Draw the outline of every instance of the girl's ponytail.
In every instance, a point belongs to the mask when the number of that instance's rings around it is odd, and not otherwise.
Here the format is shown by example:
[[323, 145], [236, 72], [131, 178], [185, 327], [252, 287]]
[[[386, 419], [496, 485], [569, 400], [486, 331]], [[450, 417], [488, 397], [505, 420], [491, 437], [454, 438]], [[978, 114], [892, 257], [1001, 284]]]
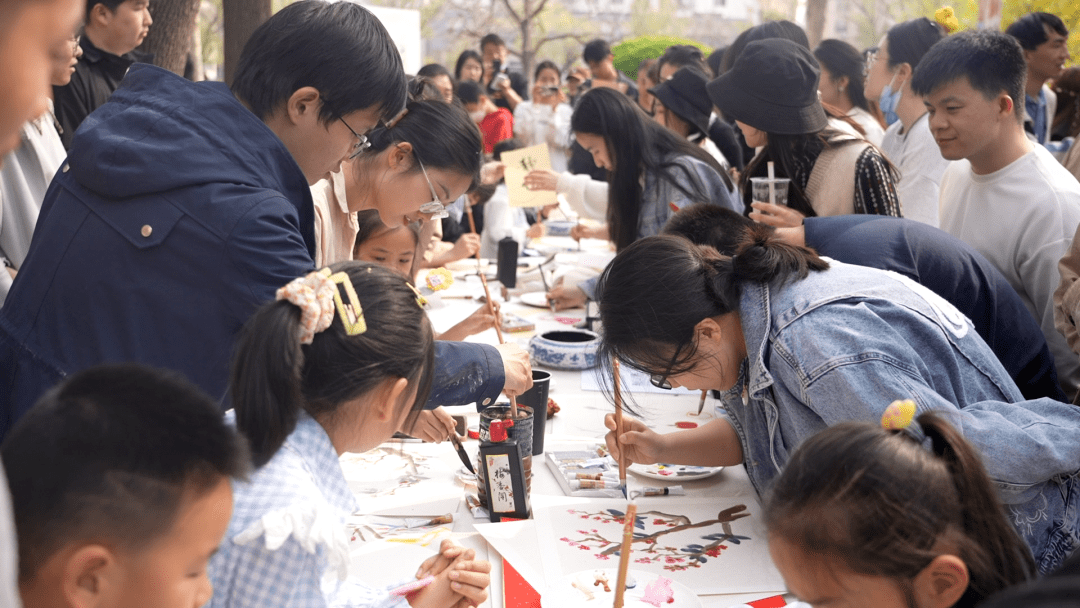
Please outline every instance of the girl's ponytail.
[[277, 301], [258, 310], [246, 325], [240, 337], [232, 365], [230, 390], [238, 429], [248, 438], [255, 466], [260, 467], [272, 457], [295, 427], [302, 404], [299, 375], [303, 362], [303, 354], [297, 337], [300, 325], [301, 310], [288, 301]]
[[[997, 494], [974, 448], [949, 424], [941, 416], [931, 413], [924, 413], [916, 420], [931, 443], [933, 453], [945, 463], [955, 486], [961, 509], [965, 541], [961, 551], [970, 573], [970, 584], [964, 598], [971, 598], [970, 606], [993, 592], [1034, 576], [1036, 569], [1030, 551], [1012, 526], [1008, 524]], [[965, 605], [963, 598], [958, 605]]]
[[768, 283], [778, 280], [782, 283], [794, 278], [801, 279], [805, 278], [811, 270], [821, 271], [829, 268], [829, 264], [814, 251], [805, 247], [785, 243], [777, 237], [775, 229], [769, 226], [755, 223], [746, 227], [745, 234], [732, 263], [736, 280], [743, 282]]

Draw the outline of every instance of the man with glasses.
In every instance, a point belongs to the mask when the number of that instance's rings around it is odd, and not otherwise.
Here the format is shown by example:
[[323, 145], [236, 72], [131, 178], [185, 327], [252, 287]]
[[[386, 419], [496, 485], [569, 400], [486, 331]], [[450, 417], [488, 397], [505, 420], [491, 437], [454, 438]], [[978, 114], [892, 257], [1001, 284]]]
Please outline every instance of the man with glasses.
[[[130, 361], [177, 370], [214, 397], [225, 399], [234, 339], [252, 312], [292, 279], [314, 270], [315, 241], [310, 187], [365, 145], [364, 134], [405, 107], [406, 83], [397, 49], [378, 19], [356, 4], [301, 0], [282, 9], [255, 32], [244, 49], [231, 87], [211, 82], [193, 83], [152, 65], [135, 65], [110, 100], [85, 120], [45, 200], [33, 243], [0, 316], [0, 435], [50, 387], [67, 374], [107, 361]], [[512, 354], [479, 344], [439, 343], [434, 398], [438, 404], [494, 400], [502, 389], [521, 392], [532, 382], [525, 352]]]

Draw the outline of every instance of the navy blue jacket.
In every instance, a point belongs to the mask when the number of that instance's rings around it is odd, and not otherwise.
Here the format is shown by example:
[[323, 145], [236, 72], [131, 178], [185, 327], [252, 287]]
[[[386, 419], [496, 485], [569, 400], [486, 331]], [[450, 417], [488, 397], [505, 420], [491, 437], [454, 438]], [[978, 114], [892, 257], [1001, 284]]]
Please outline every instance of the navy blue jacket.
[[[48, 388], [65, 375], [102, 362], [133, 361], [179, 371], [215, 398], [224, 397], [235, 335], [257, 307], [273, 299], [277, 288], [314, 269], [313, 205], [307, 180], [283, 143], [221, 83], [193, 83], [159, 68], [137, 63], [108, 102], [91, 114], [77, 131], [68, 158], [48, 190], [29, 254], [0, 313], [0, 437]], [[438, 343], [436, 386], [430, 405], [494, 401], [504, 382], [502, 361], [494, 347], [474, 344]]]
[[1052, 357], [1040, 327], [1006, 279], [989, 261], [967, 244], [945, 232], [913, 220], [871, 215], [846, 215], [842, 216], [805, 218], [805, 244], [824, 255], [842, 262], [893, 271], [915, 280], [948, 301], [971, 320], [975, 329], [997, 356], [1027, 400], [1047, 397], [1068, 402], [1059, 385]]

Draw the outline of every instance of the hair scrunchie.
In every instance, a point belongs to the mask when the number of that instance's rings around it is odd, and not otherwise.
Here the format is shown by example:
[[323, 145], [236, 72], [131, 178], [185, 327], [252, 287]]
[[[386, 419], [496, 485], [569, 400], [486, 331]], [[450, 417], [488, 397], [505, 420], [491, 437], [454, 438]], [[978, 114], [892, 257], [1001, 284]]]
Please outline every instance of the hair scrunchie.
[[301, 344], [311, 344], [315, 334], [328, 328], [334, 319], [334, 297], [336, 290], [335, 284], [323, 273], [316, 271], [292, 281], [276, 291], [276, 300], [287, 300], [301, 310], [298, 338]]
[[954, 9], [949, 6], [943, 6], [935, 11], [934, 15], [936, 23], [940, 24], [947, 34], [951, 34], [957, 32], [960, 28], [960, 24], [955, 15]]

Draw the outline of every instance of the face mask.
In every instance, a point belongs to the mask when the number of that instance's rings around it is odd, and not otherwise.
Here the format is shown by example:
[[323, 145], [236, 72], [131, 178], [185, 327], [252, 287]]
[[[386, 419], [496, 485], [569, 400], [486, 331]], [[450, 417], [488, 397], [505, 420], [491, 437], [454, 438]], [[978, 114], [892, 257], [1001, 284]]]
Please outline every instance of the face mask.
[[486, 117], [486, 112], [479, 110], [474, 112], [470, 112], [469, 115], [474, 122], [479, 123]]
[[884, 86], [879, 98], [879, 106], [888, 125], [895, 123], [899, 118], [895, 112], [902, 94], [901, 90], [894, 91], [892, 88], [896, 78], [895, 74], [890, 83]]

